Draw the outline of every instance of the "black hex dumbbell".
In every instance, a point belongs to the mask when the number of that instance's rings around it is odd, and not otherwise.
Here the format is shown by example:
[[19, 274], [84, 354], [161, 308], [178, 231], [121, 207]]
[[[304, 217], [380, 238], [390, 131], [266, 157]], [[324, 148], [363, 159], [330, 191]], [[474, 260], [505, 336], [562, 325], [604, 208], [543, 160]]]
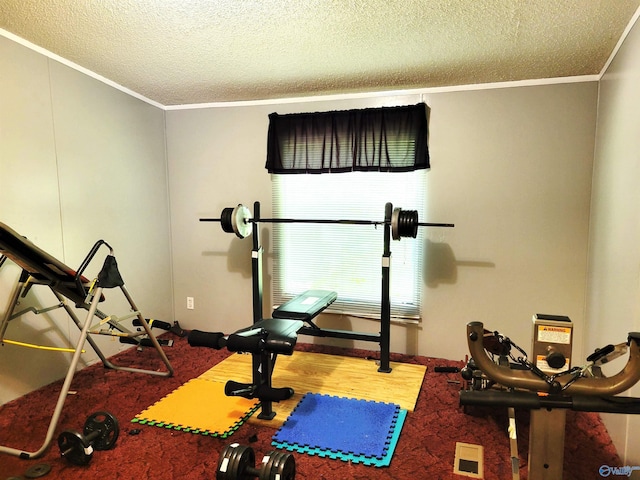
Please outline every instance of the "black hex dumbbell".
[[70, 430], [63, 431], [58, 438], [58, 444], [61, 456], [66, 459], [71, 463], [81, 466], [89, 464], [95, 450], [108, 450], [113, 448], [119, 435], [119, 425], [117, 419], [111, 414], [105, 411], [102, 411], [91, 414], [87, 419], [84, 426], [82, 434], [76, 431]]

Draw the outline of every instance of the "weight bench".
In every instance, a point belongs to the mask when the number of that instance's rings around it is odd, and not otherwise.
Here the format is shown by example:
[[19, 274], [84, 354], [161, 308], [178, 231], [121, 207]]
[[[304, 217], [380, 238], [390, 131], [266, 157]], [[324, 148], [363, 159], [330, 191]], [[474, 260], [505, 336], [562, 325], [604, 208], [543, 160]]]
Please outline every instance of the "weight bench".
[[272, 376], [278, 354], [292, 355], [296, 344], [298, 331], [307, 323], [313, 328], [319, 328], [311, 321], [336, 300], [337, 292], [322, 290], [309, 290], [278, 307], [272, 314], [273, 318], [259, 320], [249, 327], [240, 330], [226, 337], [221, 332], [205, 332], [197, 330], [191, 331], [188, 338], [189, 344], [194, 347], [208, 347], [218, 349], [226, 348], [232, 352], [250, 353], [252, 357], [252, 384], [247, 384], [229, 380], [225, 386], [225, 395], [230, 396], [239, 396], [250, 399], [257, 398], [261, 401], [261, 412], [257, 418], [271, 420], [276, 415], [272, 408], [272, 403], [289, 399], [295, 393], [291, 387], [272, 387]]
[[[72, 269], [25, 238], [3, 223], [0, 223], [0, 268], [8, 258], [22, 269], [11, 294], [7, 309], [0, 319], [0, 345], [11, 344], [47, 350], [62, 351], [73, 353], [48, 429], [43, 445], [37, 451], [29, 452], [0, 445], [0, 452], [15, 455], [26, 459], [40, 457], [49, 446], [55, 430], [85, 343], [88, 342], [106, 367], [112, 369], [168, 377], [173, 375], [173, 368], [146, 320], [139, 311], [125, 286], [119, 271], [113, 249], [103, 239], [96, 242], [77, 271]], [[81, 332], [74, 348], [62, 348], [37, 345], [9, 340], [5, 338], [10, 322], [27, 313], [41, 314], [59, 308], [63, 308]], [[156, 350], [167, 370], [161, 371], [115, 365], [106, 358], [90, 334], [111, 335], [142, 345], [143, 340]], [[35, 286], [47, 286], [59, 302], [55, 306], [40, 309], [31, 307], [16, 312], [21, 299]], [[98, 304], [105, 300], [103, 289], [120, 288], [132, 311], [121, 318], [114, 315], [107, 315], [98, 308]], [[105, 256], [103, 266], [95, 279], [91, 281], [82, 275], [103, 245], [108, 248], [109, 253]], [[131, 318], [136, 318], [143, 330], [134, 332], [123, 326], [121, 322]], [[75, 307], [88, 311], [83, 323], [66, 301], [71, 301]], [[95, 325], [90, 324], [95, 316], [98, 320]]]

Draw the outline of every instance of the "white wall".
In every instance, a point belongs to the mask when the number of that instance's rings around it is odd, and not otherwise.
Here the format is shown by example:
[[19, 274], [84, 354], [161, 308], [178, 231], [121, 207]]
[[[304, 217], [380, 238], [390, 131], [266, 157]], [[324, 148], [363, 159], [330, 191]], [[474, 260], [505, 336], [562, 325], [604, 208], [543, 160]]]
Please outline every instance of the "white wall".
[[[73, 268], [77, 268], [95, 242], [103, 238], [114, 248], [122, 276], [137, 305], [146, 316], [172, 321], [172, 308], [169, 223], [165, 149], [164, 112], [10, 40], [0, 36], [0, 190], [0, 220]], [[6, 345], [0, 347], [0, 405], [65, 375], [71, 356], [67, 353], [54, 353]], [[6, 335], [9, 339], [54, 346], [68, 346], [75, 343], [77, 329], [60, 309], [45, 315], [26, 315], [11, 322]], [[8, 261], [0, 271], [0, 314], [5, 311], [7, 298], [20, 270]], [[55, 298], [43, 287], [36, 287], [22, 305], [51, 306]], [[109, 314], [125, 315], [118, 294], [106, 292], [108, 300], [104, 307]], [[126, 347], [103, 337], [97, 339], [105, 354], [110, 355]], [[90, 349], [83, 357], [83, 365], [98, 359]], [[97, 262], [92, 275], [100, 269], [102, 256]]]
[[[637, 183], [640, 178], [640, 73], [640, 25], [636, 24], [600, 82], [600, 88], [591, 216], [587, 319], [589, 324], [586, 346], [590, 351], [597, 347], [626, 340], [627, 332], [640, 331], [640, 193]], [[640, 465], [640, 420], [639, 416], [604, 415], [607, 426], [618, 451], [627, 465]], [[640, 397], [640, 386], [637, 385], [628, 392], [633, 396]], [[622, 366], [619, 361], [611, 365], [613, 371], [619, 370]]]
[[[320, 111], [417, 103], [423, 99], [430, 107], [430, 147], [432, 167], [428, 175], [428, 221], [453, 222], [455, 229], [429, 230], [421, 328], [393, 326], [391, 350], [461, 360], [468, 353], [464, 326], [475, 319], [506, 334], [527, 350], [531, 342], [531, 318], [534, 313], [568, 314], [576, 325], [575, 357], [581, 358], [581, 337], [584, 321], [585, 285], [590, 193], [596, 117], [597, 84], [593, 82], [474, 91], [269, 105], [219, 107], [167, 112], [167, 151], [169, 166], [176, 315], [186, 327], [231, 332], [251, 322], [250, 239], [241, 240], [222, 232], [218, 224], [198, 223], [198, 217], [219, 217], [222, 208], [242, 203], [251, 207], [255, 200], [261, 201], [264, 217], [271, 214], [270, 177], [264, 168], [269, 113]], [[378, 332], [376, 322], [327, 316], [323, 321], [343, 328]], [[186, 310], [185, 296], [195, 296], [196, 310]], [[265, 305], [269, 305], [269, 265], [265, 282]], [[265, 226], [264, 249], [269, 256], [269, 228]], [[375, 347], [370, 344], [358, 344], [366, 349]]]

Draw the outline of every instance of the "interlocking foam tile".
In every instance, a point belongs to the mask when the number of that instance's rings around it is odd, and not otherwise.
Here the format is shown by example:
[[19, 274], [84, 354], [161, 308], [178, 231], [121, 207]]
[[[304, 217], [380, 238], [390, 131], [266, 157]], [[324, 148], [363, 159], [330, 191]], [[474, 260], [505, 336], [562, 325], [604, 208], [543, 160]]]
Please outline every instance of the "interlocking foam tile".
[[194, 378], [181, 386], [165, 397], [136, 416], [132, 422], [205, 435], [226, 438], [238, 429], [259, 407], [259, 402], [239, 397], [229, 397], [224, 394], [224, 383], [198, 378]]
[[307, 393], [302, 399], [272, 439], [272, 445], [290, 450], [338, 459], [379, 466], [388, 465], [407, 413], [397, 405], [393, 404]]
[[324, 457], [355, 463], [361, 463], [368, 466], [381, 467], [389, 466], [405, 420], [407, 415], [407, 410], [402, 409], [399, 413], [389, 446], [385, 455], [380, 458], [374, 458], [358, 455], [340, 453], [319, 449], [314, 449], [284, 442], [280, 442], [272, 441], [272, 445], [280, 449]]

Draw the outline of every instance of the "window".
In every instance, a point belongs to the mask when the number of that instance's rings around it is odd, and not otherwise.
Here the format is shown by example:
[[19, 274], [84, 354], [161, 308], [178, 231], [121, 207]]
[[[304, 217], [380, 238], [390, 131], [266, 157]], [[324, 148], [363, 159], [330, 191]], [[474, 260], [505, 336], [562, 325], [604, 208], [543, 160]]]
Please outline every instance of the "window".
[[[427, 106], [421, 103], [415, 105], [354, 110], [280, 115], [274, 113], [270, 115], [266, 169], [272, 174], [273, 210], [275, 218], [337, 220], [360, 220], [383, 223], [385, 217], [385, 204], [390, 201], [395, 208], [418, 211], [419, 218], [424, 214], [425, 170], [430, 167], [427, 143]], [[338, 292], [338, 298], [330, 310], [355, 315], [379, 318], [382, 292], [382, 257], [384, 250], [384, 227], [371, 225], [292, 223], [277, 223], [273, 225], [274, 261], [273, 293], [275, 302], [279, 304], [308, 289], [329, 289]], [[419, 319], [423, 241], [422, 229], [418, 229], [418, 237], [391, 242], [390, 290], [391, 316]]]
[[[379, 318], [381, 293], [381, 265], [384, 243], [382, 226], [332, 224], [282, 223], [273, 225], [274, 254], [273, 271], [273, 291], [275, 304], [280, 304], [305, 290], [313, 288], [335, 290], [338, 294], [338, 299], [329, 310], [360, 316]], [[420, 219], [424, 218], [426, 170], [411, 172], [358, 172], [312, 175], [273, 175], [273, 217], [280, 218], [383, 221], [387, 201], [404, 210], [417, 210]], [[419, 319], [424, 242], [423, 228], [419, 228], [417, 238], [405, 238], [391, 243], [390, 295], [392, 317]]]

